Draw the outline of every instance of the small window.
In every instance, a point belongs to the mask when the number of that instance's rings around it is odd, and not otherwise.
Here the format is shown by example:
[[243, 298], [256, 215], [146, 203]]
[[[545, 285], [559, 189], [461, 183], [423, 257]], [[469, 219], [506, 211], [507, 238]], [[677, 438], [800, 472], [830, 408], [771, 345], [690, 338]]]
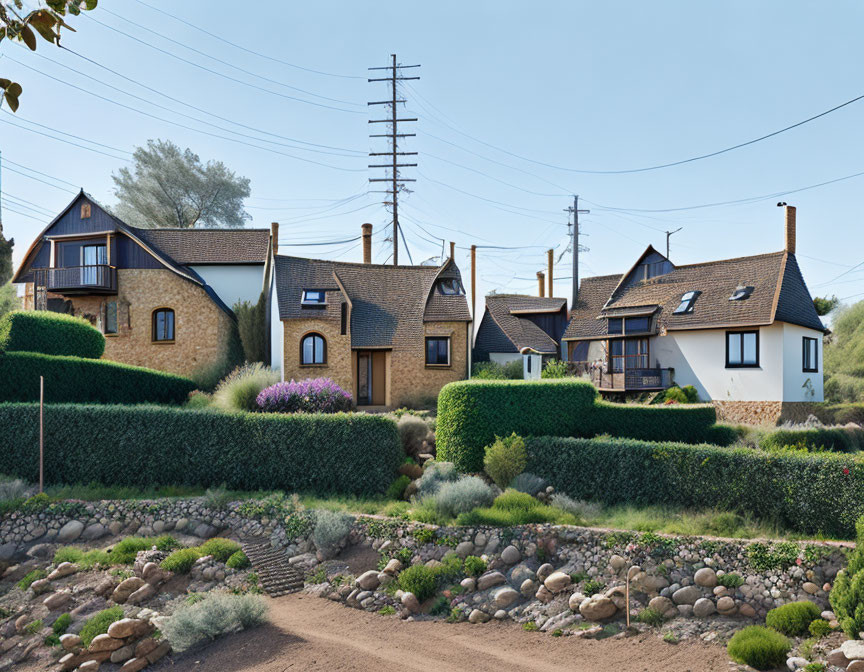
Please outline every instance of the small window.
[[625, 319], [625, 330], [627, 334], [643, 333], [649, 331], [651, 318], [649, 317], [631, 317]]
[[464, 295], [465, 291], [461, 282], [457, 279], [444, 279], [439, 282], [438, 286], [440, 294], [447, 295]]
[[117, 307], [117, 302], [109, 302], [105, 304], [105, 313], [103, 334], [118, 334]]
[[322, 365], [326, 363], [326, 340], [319, 334], [312, 333], [304, 336], [301, 342], [301, 364], [306, 365]]
[[748, 331], [744, 332], [726, 332], [726, 368], [757, 368], [759, 365], [759, 335], [758, 331]]
[[426, 337], [426, 365], [439, 366], [446, 366], [450, 364], [449, 358], [450, 342], [450, 337]]
[[810, 337], [803, 337], [803, 372], [818, 372], [818, 339]]
[[608, 334], [619, 334], [623, 333], [623, 318], [608, 318], [607, 324], [607, 328]]
[[742, 301], [748, 299], [751, 295], [754, 289], [754, 286], [747, 286], [739, 285], [732, 294], [729, 298], [730, 301]]
[[530, 374], [532, 371], [532, 356], [529, 355], [527, 358], [527, 372]]
[[701, 291], [690, 291], [682, 295], [681, 301], [677, 308], [674, 310], [673, 314], [684, 314], [692, 312], [696, 300], [701, 293]]
[[342, 302], [341, 307], [341, 316], [340, 331], [340, 335], [347, 335], [348, 310], [348, 306], [346, 302]]
[[155, 342], [173, 342], [175, 338], [175, 314], [173, 310], [165, 308], [163, 309], [158, 309], [153, 312], [152, 326], [153, 330], [152, 339]]
[[303, 290], [301, 305], [306, 306], [319, 306], [325, 304], [326, 296], [326, 292], [323, 290]]
[[91, 203], [82, 203], [81, 207], [80, 214], [81, 219], [87, 219], [91, 217]]

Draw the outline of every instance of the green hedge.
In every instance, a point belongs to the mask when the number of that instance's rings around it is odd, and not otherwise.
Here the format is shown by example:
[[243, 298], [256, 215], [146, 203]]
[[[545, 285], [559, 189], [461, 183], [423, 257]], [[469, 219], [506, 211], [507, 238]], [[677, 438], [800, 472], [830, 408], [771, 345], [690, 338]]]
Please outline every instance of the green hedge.
[[758, 517], [807, 534], [817, 533], [846, 538], [854, 536], [856, 520], [864, 513], [864, 456], [833, 453], [811, 454], [799, 452], [773, 453], [745, 448], [721, 448], [716, 446], [645, 442], [627, 439], [591, 439], [540, 437], [526, 441], [529, 456], [527, 470], [544, 478], [558, 490], [574, 498], [599, 501], [607, 504], [666, 505], [701, 508], [711, 507], [750, 513]]
[[[404, 456], [394, 421], [382, 416], [359, 414], [310, 415], [240, 414], [185, 410], [167, 407], [57, 404], [45, 407], [45, 476], [47, 484], [96, 483], [145, 487], [172, 484], [225, 487], [240, 490], [276, 489], [330, 493], [371, 494], [384, 492], [392, 481]], [[0, 472], [35, 482], [38, 478], [39, 422], [37, 404], [0, 404]]]
[[812, 412], [823, 424], [830, 425], [844, 425], [848, 423], [854, 423], [864, 425], [864, 403], [839, 403], [835, 404], [825, 403], [814, 404]]
[[0, 401], [39, 401], [39, 376], [44, 376], [45, 400], [49, 403], [71, 402], [76, 403], [182, 403], [196, 386], [190, 380], [174, 374], [109, 361], [67, 356], [56, 356], [27, 352], [7, 352], [0, 355]]
[[860, 429], [833, 427], [817, 428], [806, 429], [777, 429], [763, 435], [759, 438], [759, 447], [765, 450], [776, 450], [786, 448], [794, 448], [812, 451], [855, 452], [864, 449], [864, 430]]
[[590, 382], [577, 379], [532, 381], [473, 380], [450, 383], [442, 389], [439, 397], [436, 441], [438, 459], [454, 462], [460, 471], [482, 471], [484, 450], [498, 436], [505, 436], [514, 432], [522, 436], [588, 437], [603, 434], [653, 440], [677, 440], [694, 443], [709, 442], [726, 445], [734, 441], [734, 431], [716, 425], [715, 409], [709, 405], [644, 406], [617, 404], [600, 401], [596, 389]]
[[46, 311], [14, 311], [0, 318], [0, 351], [17, 351], [36, 352], [48, 355], [75, 356], [93, 359], [97, 359], [102, 356], [105, 346], [105, 337], [88, 322], [82, 318]]

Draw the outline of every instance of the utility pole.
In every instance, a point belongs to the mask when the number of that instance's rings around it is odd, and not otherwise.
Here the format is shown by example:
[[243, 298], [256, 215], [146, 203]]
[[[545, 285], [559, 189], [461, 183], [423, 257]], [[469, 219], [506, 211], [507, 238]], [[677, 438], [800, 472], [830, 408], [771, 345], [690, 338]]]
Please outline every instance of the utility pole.
[[398, 238], [400, 229], [398, 215], [398, 196], [405, 183], [417, 181], [415, 179], [401, 178], [399, 172], [399, 168], [416, 167], [417, 163], [399, 163], [399, 156], [417, 155], [417, 152], [400, 152], [398, 148], [399, 138], [414, 137], [415, 133], [398, 133], [398, 123], [416, 122], [417, 118], [398, 118], [397, 105], [407, 101], [397, 98], [397, 82], [420, 79], [420, 76], [408, 77], [401, 75], [401, 69], [421, 67], [418, 65], [398, 65], [395, 54], [391, 54], [391, 65], [387, 66], [369, 68], [369, 70], [390, 70], [389, 76], [381, 78], [368, 78], [368, 82], [390, 82], [391, 95], [388, 100], [369, 102], [368, 105], [390, 105], [390, 114], [388, 118], [369, 120], [370, 124], [384, 123], [389, 125], [389, 133], [369, 135], [373, 138], [388, 138], [390, 147], [387, 152], [369, 152], [370, 157], [390, 157], [389, 162], [378, 164], [370, 164], [368, 168], [385, 168], [385, 178], [370, 178], [369, 182], [386, 182], [391, 188], [382, 192], [390, 196], [390, 200], [384, 200], [385, 205], [392, 205], [393, 223], [392, 237], [393, 241], [393, 264], [398, 266]]
[[680, 227], [673, 231], [665, 231], [666, 237], [666, 258], [669, 259], [670, 253], [670, 238], [673, 234], [678, 232], [684, 228]]
[[579, 254], [582, 250], [587, 251], [588, 248], [581, 247], [579, 241], [580, 232], [579, 221], [579, 214], [589, 214], [590, 210], [578, 208], [578, 195], [573, 195], [573, 205], [564, 210], [573, 215], [573, 219], [572, 223], [568, 220], [568, 226], [572, 226], [571, 234], [572, 256], [572, 301], [571, 308], [575, 307], [578, 298], [579, 282]]
[[554, 249], [549, 249], [547, 252], [548, 280], [548, 295], [551, 299], [554, 297], [553, 269], [554, 263]]
[[[471, 268], [471, 310], [472, 320], [476, 321], [476, 254], [477, 246], [473, 243], [470, 248]], [[473, 344], [473, 332], [472, 334], [472, 346]]]

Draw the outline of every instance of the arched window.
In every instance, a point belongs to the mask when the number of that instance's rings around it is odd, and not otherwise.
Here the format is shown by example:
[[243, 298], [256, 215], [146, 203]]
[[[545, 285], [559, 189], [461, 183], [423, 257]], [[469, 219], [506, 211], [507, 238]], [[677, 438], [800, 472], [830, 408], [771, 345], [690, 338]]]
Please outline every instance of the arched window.
[[174, 310], [168, 308], [161, 308], [154, 311], [152, 315], [152, 340], [155, 342], [174, 342], [175, 318]]
[[310, 333], [303, 337], [301, 341], [301, 364], [306, 365], [318, 365], [326, 363], [326, 341], [320, 334], [314, 333]]

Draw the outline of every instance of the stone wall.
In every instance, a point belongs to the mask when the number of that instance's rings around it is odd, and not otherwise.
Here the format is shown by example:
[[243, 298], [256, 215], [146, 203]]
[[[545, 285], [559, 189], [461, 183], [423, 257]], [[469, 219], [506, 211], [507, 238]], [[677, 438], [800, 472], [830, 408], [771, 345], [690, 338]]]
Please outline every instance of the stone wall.
[[711, 402], [715, 406], [718, 421], [727, 423], [772, 426], [776, 426], [782, 422], [803, 423], [813, 411], [814, 404], [807, 402], [751, 401], [715, 401]]

